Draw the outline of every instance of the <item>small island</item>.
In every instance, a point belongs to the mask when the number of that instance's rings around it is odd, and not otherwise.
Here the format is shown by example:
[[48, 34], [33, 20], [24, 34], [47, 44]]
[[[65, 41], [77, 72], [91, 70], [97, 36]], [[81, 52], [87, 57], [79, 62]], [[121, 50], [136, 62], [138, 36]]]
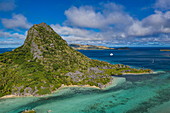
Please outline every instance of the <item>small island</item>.
[[134, 69], [129, 66], [121, 64], [117, 64], [113, 65], [109, 63], [97, 60], [91, 59], [69, 46], [66, 41], [62, 39], [62, 37], [55, 32], [50, 26], [45, 23], [35, 24], [29, 29], [27, 37], [24, 43], [21, 47], [17, 48], [12, 51], [1, 54], [0, 55], [0, 97], [9, 97], [18, 96], [16, 97], [25, 96], [42, 96], [53, 92], [62, 87], [67, 86], [81, 86], [94, 87], [102, 89], [110, 85], [114, 82], [112, 75], [120, 75], [124, 74], [133, 73], [139, 74], [152, 73], [152, 70], [148, 69]]
[[76, 50], [130, 50], [130, 48], [128, 47], [124, 47], [114, 48], [103, 46], [89, 45], [75, 44], [69, 44], [69, 46]]
[[130, 50], [130, 48], [128, 47], [122, 47], [118, 48], [114, 48], [117, 50]]
[[160, 49], [160, 51], [170, 51], [170, 49]]
[[36, 113], [36, 111], [34, 110], [25, 110], [20, 113]]
[[113, 48], [102, 46], [88, 45], [74, 44], [69, 44], [69, 46], [76, 50], [112, 50], [115, 48]]

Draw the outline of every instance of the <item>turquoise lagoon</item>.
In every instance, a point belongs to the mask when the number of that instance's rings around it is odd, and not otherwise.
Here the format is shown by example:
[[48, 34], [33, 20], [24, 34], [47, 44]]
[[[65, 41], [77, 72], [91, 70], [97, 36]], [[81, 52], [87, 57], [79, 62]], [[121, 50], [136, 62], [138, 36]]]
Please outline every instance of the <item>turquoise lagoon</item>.
[[[59, 90], [52, 94], [44, 97], [21, 97], [4, 99], [0, 99], [0, 113], [19, 113], [26, 109], [34, 109], [38, 113], [47, 113], [50, 109], [52, 113], [170, 113], [170, 68], [170, 51], [159, 51], [163, 48], [132, 48], [129, 50], [81, 50], [82, 53], [91, 58], [106, 61], [115, 64], [119, 63], [129, 65], [133, 67], [140, 68], [148, 68], [153, 69], [156, 73], [152, 74], [140, 75], [127, 75], [121, 76], [118, 80], [120, 81], [118, 85], [102, 90], [97, 89], [93, 88], [75, 87], [64, 88]], [[0, 49], [1, 53], [12, 50], [13, 49], [7, 48], [9, 49]], [[114, 56], [109, 56], [110, 53], [114, 53]]]

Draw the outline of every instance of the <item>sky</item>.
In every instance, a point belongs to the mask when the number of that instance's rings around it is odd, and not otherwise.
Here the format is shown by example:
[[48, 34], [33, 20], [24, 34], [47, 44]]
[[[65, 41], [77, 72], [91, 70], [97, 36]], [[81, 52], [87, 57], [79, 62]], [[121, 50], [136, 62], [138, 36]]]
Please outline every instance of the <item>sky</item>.
[[96, 45], [102, 45], [110, 47], [156, 47], [160, 46], [163, 47], [165, 46], [170, 47], [170, 0], [0, 0], [0, 48], [15, 48], [20, 46], [23, 44], [29, 29], [34, 24], [38, 24], [44, 22], [49, 25], [70, 44], [71, 43], [85, 44]]

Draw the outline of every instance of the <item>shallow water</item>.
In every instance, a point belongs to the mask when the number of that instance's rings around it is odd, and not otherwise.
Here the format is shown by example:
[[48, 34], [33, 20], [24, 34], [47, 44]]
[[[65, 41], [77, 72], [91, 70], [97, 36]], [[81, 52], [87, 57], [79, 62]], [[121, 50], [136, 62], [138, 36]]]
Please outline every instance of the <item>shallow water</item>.
[[[22, 111], [26, 109], [35, 109], [39, 113], [47, 113], [48, 110], [52, 110], [53, 113], [146, 113], [144, 112], [153, 113], [157, 112], [162, 113], [166, 113], [170, 111], [169, 104], [170, 106], [170, 56], [170, 52], [166, 51], [167, 52], [159, 51], [159, 48], [133, 48], [130, 50], [105, 50], [79, 51], [91, 58], [105, 61], [109, 62], [113, 64], [120, 63], [140, 68], [150, 68], [156, 71], [162, 71], [155, 74], [139, 75], [128, 75], [120, 76], [127, 80], [114, 87], [111, 87], [105, 90], [101, 90], [92, 88], [74, 88], [76, 87], [68, 88], [64, 88], [46, 97], [24, 97], [20, 98], [0, 99], [0, 113], [17, 113]], [[114, 56], [109, 56], [110, 53], [114, 53]], [[154, 63], [152, 62], [154, 58]]]

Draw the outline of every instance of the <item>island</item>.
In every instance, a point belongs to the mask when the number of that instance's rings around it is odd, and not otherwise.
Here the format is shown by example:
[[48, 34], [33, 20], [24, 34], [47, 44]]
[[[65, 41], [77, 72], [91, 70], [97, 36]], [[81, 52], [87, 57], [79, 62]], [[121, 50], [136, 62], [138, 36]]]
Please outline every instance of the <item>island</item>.
[[90, 45], [86, 44], [88, 45], [76, 44], [69, 44], [69, 46], [76, 50], [130, 50], [130, 48], [128, 47], [124, 47], [114, 48], [103, 46]]
[[122, 47], [118, 48], [114, 48], [117, 50], [130, 50], [130, 48], [128, 47]]
[[101, 89], [108, 86], [114, 82], [112, 75], [120, 75], [130, 73], [150, 73], [153, 71], [149, 69], [134, 69], [129, 66], [121, 64], [117, 64], [113, 65], [109, 63], [103, 61], [95, 60], [91, 59], [69, 46], [65, 40], [63, 40], [61, 36], [56, 33], [50, 26], [45, 23], [39, 23], [41, 24], [36, 24], [32, 26], [29, 30], [25, 41], [22, 46], [17, 48], [12, 51], [1, 54], [0, 55], [0, 97], [7, 96], [5, 97], [16, 96], [42, 96], [51, 93], [64, 86], [79, 86], [96, 87]]
[[20, 113], [36, 113], [36, 111], [34, 110], [25, 110]]
[[160, 51], [170, 51], [170, 49], [160, 49]]
[[69, 46], [76, 50], [113, 50], [114, 48], [107, 47], [105, 46], [101, 46], [89, 45], [75, 44], [69, 44]]

